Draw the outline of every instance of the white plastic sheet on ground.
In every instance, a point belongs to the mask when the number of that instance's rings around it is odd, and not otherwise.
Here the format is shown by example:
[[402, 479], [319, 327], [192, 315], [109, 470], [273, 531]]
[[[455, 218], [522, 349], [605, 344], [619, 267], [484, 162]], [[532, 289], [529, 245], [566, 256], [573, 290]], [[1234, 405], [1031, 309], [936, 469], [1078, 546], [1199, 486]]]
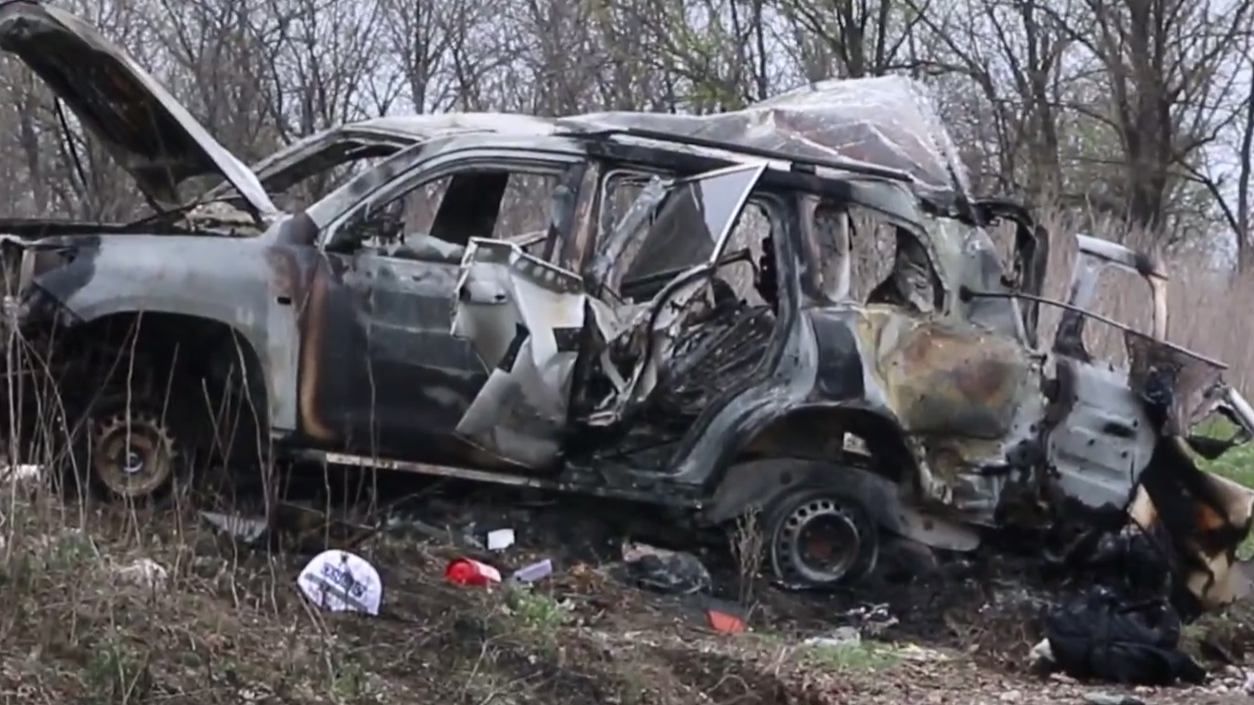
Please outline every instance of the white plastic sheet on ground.
[[366, 560], [349, 552], [337, 550], [328, 550], [313, 558], [298, 577], [298, 585], [307, 598], [320, 607], [334, 612], [353, 611], [373, 615], [378, 615], [382, 597], [382, 584], [377, 570]]

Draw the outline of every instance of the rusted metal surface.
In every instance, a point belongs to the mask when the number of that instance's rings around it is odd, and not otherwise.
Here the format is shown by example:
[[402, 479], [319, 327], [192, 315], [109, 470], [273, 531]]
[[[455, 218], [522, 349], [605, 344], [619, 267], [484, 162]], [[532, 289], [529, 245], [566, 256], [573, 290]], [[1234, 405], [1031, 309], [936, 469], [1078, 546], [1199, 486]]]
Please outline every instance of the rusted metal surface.
[[1163, 345], [1152, 339], [1140, 335], [1126, 334], [1125, 339], [1130, 361], [1129, 383], [1155, 405], [1165, 405], [1168, 411], [1161, 431], [1167, 435], [1185, 435], [1191, 426], [1214, 407], [1222, 395], [1221, 379], [1224, 368], [1208, 360]]
[[983, 334], [974, 329], [958, 330], [929, 321], [889, 320], [885, 317], [876, 337], [877, 349], [882, 350], [877, 362], [890, 403], [905, 429], [912, 433], [954, 435], [959, 437], [993, 439], [1000, 438], [1009, 432], [1015, 409], [1027, 391], [1031, 369], [1025, 350], [1009, 339]]

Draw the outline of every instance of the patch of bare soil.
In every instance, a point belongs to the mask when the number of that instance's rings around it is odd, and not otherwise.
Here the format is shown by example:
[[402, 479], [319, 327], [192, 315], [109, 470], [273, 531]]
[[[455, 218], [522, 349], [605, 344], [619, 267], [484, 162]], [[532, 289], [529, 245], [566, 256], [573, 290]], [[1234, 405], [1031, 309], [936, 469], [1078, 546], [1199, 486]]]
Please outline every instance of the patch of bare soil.
[[[530, 590], [465, 588], [445, 583], [443, 569], [459, 548], [400, 529], [376, 534], [353, 549], [378, 567], [385, 586], [381, 616], [323, 613], [305, 602], [294, 583], [309, 554], [240, 547], [203, 525], [192, 511], [152, 513], [116, 508], [85, 513], [48, 498], [13, 495], [0, 504], [0, 591], [0, 702], [61, 703], [624, 703], [1078, 703], [1089, 691], [1135, 692], [1025, 674], [1026, 653], [1035, 640], [1036, 597], [1012, 579], [1015, 566], [951, 565], [930, 581], [883, 584], [840, 594], [806, 595], [780, 592], [761, 580], [747, 590], [736, 584], [736, 569], [714, 552], [705, 555], [724, 599], [750, 594], [747, 633], [717, 634], [706, 624], [702, 600], [649, 593], [624, 583], [612, 566], [611, 540], [574, 518], [554, 522], [555, 531], [579, 532], [585, 546], [544, 545], [546, 518], [532, 516], [533, 524], [516, 523], [522, 541], [502, 556], [506, 569], [545, 555], [556, 560], [556, 574]], [[1248, 698], [1219, 680], [1203, 689], [1142, 690], [1135, 695], [1150, 703], [1224, 703]], [[859, 625], [863, 642], [842, 648], [805, 644], [841, 625]], [[897, 623], [877, 627], [858, 616], [858, 609], [884, 602]], [[504, 516], [499, 521], [519, 522], [528, 517]]]

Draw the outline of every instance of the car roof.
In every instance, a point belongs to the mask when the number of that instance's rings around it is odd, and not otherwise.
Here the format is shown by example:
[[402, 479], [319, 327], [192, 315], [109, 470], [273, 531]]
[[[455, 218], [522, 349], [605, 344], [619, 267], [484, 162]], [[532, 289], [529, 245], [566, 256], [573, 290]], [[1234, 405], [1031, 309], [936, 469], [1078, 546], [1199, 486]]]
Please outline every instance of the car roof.
[[321, 134], [330, 134], [338, 132], [368, 132], [392, 136], [404, 141], [422, 141], [469, 132], [481, 132], [517, 136], [542, 136], [554, 134], [558, 129], [555, 120], [518, 113], [466, 112], [460, 113], [386, 116], [351, 122], [330, 129]]
[[730, 163], [765, 159], [780, 164], [801, 164], [824, 167], [830, 172], [817, 174], [830, 178], [855, 174], [908, 182], [914, 181], [910, 175], [899, 170], [859, 161], [806, 156], [792, 152], [750, 146], [693, 135], [621, 124], [613, 118], [634, 115], [630, 113], [615, 113], [557, 118], [547, 118], [515, 113], [470, 112], [458, 113], [379, 117], [347, 123], [321, 132], [307, 140], [323, 142], [371, 136], [398, 143], [417, 143], [472, 135], [483, 146], [489, 146], [499, 138], [501, 142], [516, 145], [518, 139], [562, 136], [577, 139], [647, 147], [655, 154], [665, 153], [701, 157]]

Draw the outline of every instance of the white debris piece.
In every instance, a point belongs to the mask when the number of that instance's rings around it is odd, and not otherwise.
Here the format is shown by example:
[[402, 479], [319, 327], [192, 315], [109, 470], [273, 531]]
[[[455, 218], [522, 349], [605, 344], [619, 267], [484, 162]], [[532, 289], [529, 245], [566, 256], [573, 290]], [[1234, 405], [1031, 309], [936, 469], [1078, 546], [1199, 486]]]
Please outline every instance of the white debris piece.
[[804, 645], [828, 648], [846, 648], [861, 645], [861, 636], [857, 628], [846, 626], [838, 628], [829, 635], [812, 637], [805, 640]]
[[245, 543], [255, 543], [264, 535], [268, 527], [267, 521], [263, 518], [253, 518], [206, 511], [201, 511], [201, 516], [206, 522], [230, 536]]
[[1088, 705], [1144, 705], [1144, 701], [1137, 697], [1125, 694], [1110, 693], [1099, 691], [1084, 693], [1084, 702]]
[[553, 570], [551, 559], [545, 559], [520, 568], [511, 575], [511, 582], [518, 583], [532, 583], [547, 577], [552, 574]]
[[938, 650], [911, 643], [896, 649], [896, 653], [902, 660], [917, 662], [945, 662], [950, 660], [950, 656], [945, 653]]
[[1043, 639], [1031, 649], [1029, 656], [1029, 668], [1035, 670], [1047, 670], [1053, 667], [1055, 660], [1050, 643], [1048, 639]]
[[333, 612], [352, 611], [378, 616], [382, 597], [382, 584], [377, 570], [366, 560], [349, 552], [337, 550], [328, 550], [313, 558], [298, 577], [297, 583], [302, 591], [313, 603]]
[[162, 566], [149, 558], [143, 558], [115, 569], [115, 576], [121, 581], [147, 589], [154, 590], [164, 586], [168, 579], [168, 571]]
[[0, 477], [11, 482], [16, 482], [37, 481], [42, 477], [43, 471], [42, 466], [34, 464], [19, 464], [17, 465], [9, 465], [0, 470]]
[[489, 550], [496, 551], [503, 550], [511, 546], [515, 543], [515, 535], [513, 529], [507, 528], [488, 532], [487, 537], [487, 546]]

